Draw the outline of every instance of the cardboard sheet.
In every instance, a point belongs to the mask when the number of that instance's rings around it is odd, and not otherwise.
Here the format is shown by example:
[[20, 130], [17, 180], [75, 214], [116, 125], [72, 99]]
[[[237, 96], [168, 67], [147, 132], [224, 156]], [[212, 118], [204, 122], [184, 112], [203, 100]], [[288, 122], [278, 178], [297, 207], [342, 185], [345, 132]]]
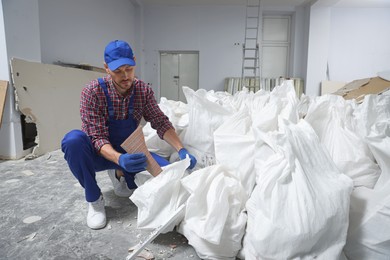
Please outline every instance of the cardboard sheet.
[[26, 117], [26, 121], [31, 122], [36, 124], [38, 134], [36, 142], [39, 144], [33, 149], [32, 156], [38, 156], [51, 151], [59, 149], [63, 136], [72, 129], [80, 129], [81, 125], [81, 121], [79, 112], [80, 100], [80, 95], [83, 87], [91, 80], [105, 75], [104, 73], [73, 68], [68, 68], [61, 66], [27, 61], [14, 58], [11, 61], [13, 84], [16, 90], [16, 101], [19, 109]]
[[8, 86], [8, 81], [6, 81], [0, 80], [0, 127], [1, 129], [3, 113], [5, 105], [6, 99], [7, 90]]
[[140, 153], [140, 152], [145, 154], [147, 158], [147, 171], [152, 174], [150, 175], [156, 176], [162, 172], [162, 169], [149, 152], [145, 142], [144, 136], [141, 125], [121, 144], [121, 147], [128, 153]]
[[361, 79], [353, 81], [347, 84], [336, 92], [334, 94], [340, 95], [344, 97], [347, 100], [351, 99], [355, 99], [358, 103], [363, 101], [365, 95], [372, 94], [380, 94], [390, 89], [390, 81], [385, 80], [379, 77], [372, 77], [374, 78]]

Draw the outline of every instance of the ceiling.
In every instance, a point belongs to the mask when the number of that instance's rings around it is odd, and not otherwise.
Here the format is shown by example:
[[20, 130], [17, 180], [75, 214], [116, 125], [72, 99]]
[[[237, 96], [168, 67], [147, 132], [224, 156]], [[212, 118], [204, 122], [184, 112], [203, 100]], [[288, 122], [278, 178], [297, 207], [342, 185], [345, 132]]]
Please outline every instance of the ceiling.
[[[262, 6], [285, 6], [289, 7], [294, 6], [298, 6], [311, 1], [319, 5], [338, 7], [353, 7], [376, 8], [390, 8], [390, 0], [319, 0], [315, 1], [311, 0], [261, 0]], [[146, 5], [246, 5], [246, 0], [139, 0]], [[255, 1], [257, 0], [250, 0]]]
[[[162, 5], [246, 5], [247, 0], [141, 0], [144, 4], [149, 5], [153, 5], [157, 4]], [[263, 0], [261, 1], [262, 5], [270, 6], [268, 5], [277, 6], [282, 6], [280, 5], [287, 6], [297, 6], [309, 0]], [[256, 2], [256, 0], [251, 0], [252, 2]]]

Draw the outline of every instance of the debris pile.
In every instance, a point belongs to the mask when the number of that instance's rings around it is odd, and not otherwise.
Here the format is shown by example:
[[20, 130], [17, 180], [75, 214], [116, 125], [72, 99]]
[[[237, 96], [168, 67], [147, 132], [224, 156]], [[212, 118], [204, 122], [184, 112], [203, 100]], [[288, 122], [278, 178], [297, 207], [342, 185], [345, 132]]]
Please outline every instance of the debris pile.
[[177, 154], [164, 142], [160, 140], [148, 123], [143, 129], [147, 146], [151, 151], [169, 159], [173, 163], [164, 168], [161, 174], [154, 178], [142, 173], [136, 175], [139, 187], [130, 198], [138, 207], [138, 228], [151, 229], [158, 228], [180, 205], [185, 204], [184, 215], [163, 232], [169, 232], [175, 228], [186, 237], [201, 259], [292, 259], [337, 259], [346, 256], [352, 260], [364, 255], [366, 259], [380, 259], [390, 255], [390, 213], [390, 192], [388, 188], [390, 176], [390, 95], [366, 95], [361, 103], [334, 95], [326, 95], [314, 98], [303, 95], [297, 98], [292, 82], [286, 81], [271, 92], [262, 90], [254, 93], [245, 89], [232, 95], [225, 92], [206, 91], [202, 89], [195, 91], [183, 86], [187, 104], [162, 98], [159, 105], [173, 123], [185, 146], [198, 160], [197, 166], [190, 172], [186, 169], [188, 161], [177, 161]]

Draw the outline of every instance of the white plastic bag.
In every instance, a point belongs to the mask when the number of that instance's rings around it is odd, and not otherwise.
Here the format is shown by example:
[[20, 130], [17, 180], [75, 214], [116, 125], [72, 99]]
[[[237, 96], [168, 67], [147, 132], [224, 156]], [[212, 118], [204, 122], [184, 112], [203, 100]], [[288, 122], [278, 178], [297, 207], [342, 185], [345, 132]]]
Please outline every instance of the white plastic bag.
[[380, 173], [380, 169], [375, 161], [372, 153], [362, 137], [352, 131], [355, 128], [352, 114], [353, 110], [353, 106], [344, 100], [342, 97], [333, 95], [326, 95], [317, 99], [310, 106], [305, 120], [310, 123], [331, 156], [340, 171], [353, 179], [355, 187], [362, 186], [373, 188], [378, 180]]
[[[221, 105], [217, 97], [214, 101], [210, 101], [212, 94], [202, 89], [195, 91], [187, 87], [183, 87], [183, 91], [186, 97], [189, 107], [189, 124], [182, 139], [184, 145], [190, 153], [191, 153], [198, 159], [198, 167], [202, 168], [208, 166], [203, 163], [210, 160], [209, 159], [215, 160], [214, 141], [213, 136], [214, 131], [229, 117], [233, 114], [234, 108], [231, 107], [227, 108]], [[215, 161], [211, 162], [214, 165]]]
[[390, 179], [390, 105], [390, 95], [367, 95], [360, 106], [355, 109], [354, 114], [357, 124], [357, 131], [360, 135], [365, 140], [373, 154], [374, 157], [382, 171], [375, 188], [380, 188], [385, 186]]
[[378, 190], [374, 189], [374, 190], [363, 187], [356, 188], [353, 192], [351, 198], [350, 223], [346, 245], [344, 249], [345, 255], [351, 260], [365, 260], [369, 259], [382, 260], [388, 260], [390, 255], [390, 194], [389, 187], [390, 183], [387, 183], [387, 187], [384, 187]]
[[247, 196], [244, 189], [236, 177], [229, 171], [225, 168], [219, 165], [214, 165], [194, 172], [190, 175], [182, 180], [183, 185], [191, 195], [187, 200], [185, 216], [179, 227], [178, 231], [188, 238], [189, 244], [193, 246], [200, 258], [205, 259], [235, 259], [238, 252], [241, 248], [241, 241], [245, 231], [246, 215], [244, 212], [244, 207]]
[[360, 106], [356, 108], [354, 115], [356, 119], [360, 135], [365, 139], [381, 169], [381, 174], [373, 190], [361, 186], [353, 191], [351, 198], [350, 225], [349, 227], [347, 241], [344, 251], [348, 258], [352, 260], [379, 259], [389, 259], [390, 253], [390, 152], [390, 96], [379, 95], [367, 95]]
[[353, 185], [350, 178], [340, 173], [329, 156], [323, 149], [315, 133], [308, 123], [302, 120], [296, 125], [283, 120], [279, 124], [281, 128], [279, 132], [269, 133], [269, 139], [265, 140], [275, 152], [259, 169], [257, 184], [246, 205], [248, 214], [248, 218], [243, 250], [246, 259], [338, 259], [342, 254], [342, 249], [345, 243], [348, 224], [349, 200]]
[[246, 191], [248, 196], [249, 197], [254, 187], [256, 176], [254, 168], [255, 141], [252, 129], [252, 121], [247, 108], [243, 108], [242, 111], [238, 112], [224, 122], [214, 133], [215, 155], [217, 164], [221, 164], [231, 169]]
[[[178, 101], [167, 100], [166, 98], [162, 97], [159, 104], [160, 108], [169, 119], [174, 127], [177, 134], [179, 135], [188, 125], [188, 109], [187, 104], [182, 102]], [[169, 144], [163, 140], [158, 136], [156, 131], [151, 126], [148, 121], [143, 128], [143, 132], [145, 136], [145, 142], [150, 152], [153, 152], [165, 158], [169, 159], [171, 155], [176, 151], [172, 148]]]
[[[189, 194], [181, 185], [181, 179], [188, 175], [186, 170], [190, 164], [190, 158], [185, 159], [164, 167], [162, 172], [158, 176], [149, 179], [142, 185], [137, 188], [131, 196], [130, 198], [137, 207], [138, 208], [137, 227], [140, 229], [155, 229], [167, 220], [175, 211], [181, 205], [185, 202], [189, 195]], [[166, 229], [164, 232], [173, 231], [174, 226], [182, 220], [180, 219], [172, 225], [172, 227]]]
[[278, 116], [288, 120], [295, 123], [298, 121], [299, 117], [297, 109], [297, 106], [299, 102], [298, 98], [296, 96], [294, 88], [291, 80], [286, 81], [280, 86], [275, 87], [269, 96], [268, 103], [261, 102], [262, 107], [257, 109], [253, 109], [251, 112], [253, 124], [253, 127], [262, 131], [263, 132], [273, 131], [278, 129]]

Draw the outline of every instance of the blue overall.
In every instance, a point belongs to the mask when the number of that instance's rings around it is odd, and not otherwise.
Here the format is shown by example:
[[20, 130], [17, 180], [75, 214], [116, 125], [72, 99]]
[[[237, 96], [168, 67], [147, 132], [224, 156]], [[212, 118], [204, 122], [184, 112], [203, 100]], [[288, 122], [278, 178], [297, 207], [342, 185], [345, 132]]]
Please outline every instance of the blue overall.
[[[137, 187], [134, 181], [135, 173], [129, 173], [125, 171], [118, 165], [106, 159], [98, 154], [93, 146], [90, 138], [81, 130], [72, 130], [64, 136], [61, 146], [64, 153], [64, 157], [67, 162], [72, 173], [78, 180], [80, 184], [85, 190], [85, 195], [88, 202], [96, 201], [100, 196], [101, 192], [96, 180], [96, 172], [111, 169], [119, 169], [123, 171], [126, 182], [130, 189], [134, 189]], [[129, 106], [129, 114], [128, 119], [120, 120], [116, 120], [114, 116], [114, 110], [112, 102], [109, 96], [107, 87], [103, 79], [99, 78], [99, 83], [103, 90], [106, 97], [109, 117], [108, 125], [109, 135], [109, 140], [114, 149], [121, 153], [126, 153], [121, 146], [120, 146], [127, 137], [131, 135], [137, 127], [137, 121], [133, 118], [134, 102], [134, 94], [131, 95]], [[169, 164], [169, 162], [156, 154], [151, 153], [157, 162], [162, 166]]]

